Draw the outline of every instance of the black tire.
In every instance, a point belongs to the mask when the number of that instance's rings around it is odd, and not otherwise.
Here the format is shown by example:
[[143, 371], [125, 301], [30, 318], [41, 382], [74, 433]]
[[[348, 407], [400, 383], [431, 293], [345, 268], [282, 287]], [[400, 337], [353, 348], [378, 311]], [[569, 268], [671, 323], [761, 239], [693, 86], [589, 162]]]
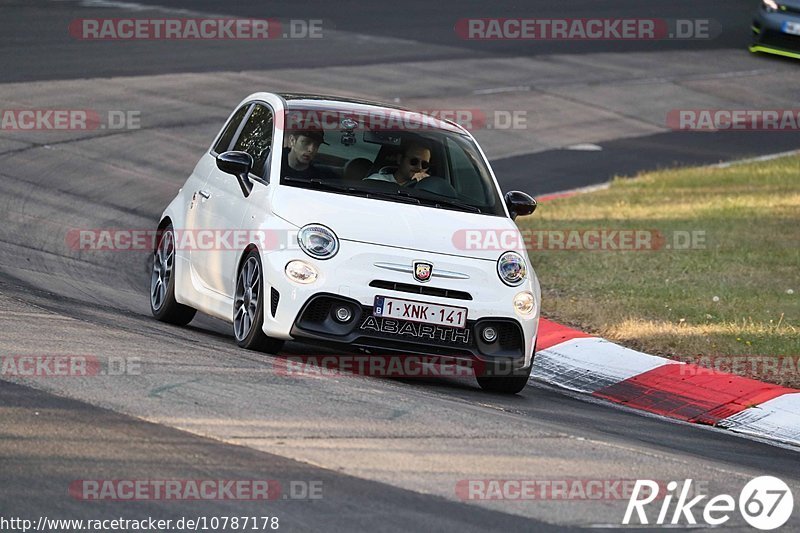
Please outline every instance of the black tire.
[[189, 323], [194, 317], [196, 313], [195, 309], [177, 302], [174, 295], [175, 279], [174, 273], [175, 249], [174, 232], [172, 226], [168, 224], [159, 234], [155, 249], [153, 253], [153, 265], [151, 271], [150, 296], [150, 304], [151, 312], [157, 320], [168, 323], [183, 326]]
[[[482, 390], [489, 392], [508, 394], [516, 394], [522, 391], [525, 387], [530, 377], [536, 352], [536, 344], [534, 344], [533, 350], [533, 354], [530, 365], [525, 368], [514, 370], [511, 375], [507, 375], [508, 370], [494, 369], [490, 366], [485, 367], [482, 375], [476, 375], [476, 378]], [[493, 371], [506, 375], [492, 375]]]
[[234, 336], [239, 346], [246, 349], [276, 354], [282, 349], [285, 341], [268, 337], [263, 331], [265, 292], [264, 287], [263, 270], [259, 253], [252, 249], [244, 259], [237, 275], [236, 287], [234, 297], [234, 309], [233, 314]]
[[533, 364], [526, 368], [515, 371], [514, 375], [508, 376], [476, 376], [477, 380], [480, 386], [484, 391], [506, 394], [516, 394], [522, 391], [527, 384], [530, 376]]

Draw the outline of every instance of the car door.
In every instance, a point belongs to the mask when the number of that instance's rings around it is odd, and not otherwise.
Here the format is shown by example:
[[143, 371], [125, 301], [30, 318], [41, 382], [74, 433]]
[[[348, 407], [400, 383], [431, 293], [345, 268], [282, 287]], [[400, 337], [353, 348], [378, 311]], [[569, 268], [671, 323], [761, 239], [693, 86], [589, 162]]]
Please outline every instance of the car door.
[[184, 232], [180, 235], [181, 253], [186, 257], [191, 274], [191, 282], [192, 292], [197, 293], [197, 297], [202, 299], [211, 289], [207, 279], [206, 266], [214, 261], [214, 251], [199, 247], [197, 241], [197, 235], [207, 230], [213, 219], [213, 205], [209, 202], [211, 195], [208, 183], [210, 174], [216, 167], [216, 155], [228, 151], [241, 131], [252, 107], [251, 102], [239, 107], [233, 114], [219, 135], [210, 151], [206, 153], [198, 164], [198, 168], [202, 167], [204, 171], [198, 180], [190, 180], [186, 185], [189, 189], [190, 201], [187, 207]]
[[[236, 177], [221, 171], [214, 165], [200, 194], [199, 207], [196, 214], [197, 239], [196, 254], [191, 261], [204, 287], [224, 297], [233, 298], [236, 266], [242, 250], [237, 245], [243, 232], [253, 228], [243, 228], [243, 219], [247, 200], [242, 193]], [[248, 111], [245, 119], [229, 148], [236, 151], [243, 151], [250, 154], [254, 162], [250, 178], [255, 181], [262, 181], [268, 156], [272, 147], [274, 116], [272, 109], [264, 103], [256, 103]]]

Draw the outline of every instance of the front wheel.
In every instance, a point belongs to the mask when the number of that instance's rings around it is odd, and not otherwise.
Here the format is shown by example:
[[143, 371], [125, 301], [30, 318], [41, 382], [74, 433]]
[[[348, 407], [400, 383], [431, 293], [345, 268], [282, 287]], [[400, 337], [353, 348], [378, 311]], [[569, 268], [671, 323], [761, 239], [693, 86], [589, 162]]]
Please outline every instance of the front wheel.
[[235, 337], [239, 346], [246, 349], [276, 353], [283, 347], [284, 341], [271, 338], [263, 333], [264, 309], [264, 288], [263, 271], [259, 253], [253, 249], [246, 257], [240, 269], [237, 279], [234, 301], [233, 321]]
[[150, 288], [150, 302], [151, 312], [157, 320], [182, 326], [188, 324], [196, 314], [196, 309], [178, 303], [175, 298], [175, 241], [173, 227], [169, 225], [159, 232], [157, 244], [154, 252]]
[[507, 394], [516, 394], [522, 391], [528, 383], [533, 365], [527, 367], [514, 372], [514, 375], [508, 376], [477, 376], [476, 378], [481, 388], [486, 391]]

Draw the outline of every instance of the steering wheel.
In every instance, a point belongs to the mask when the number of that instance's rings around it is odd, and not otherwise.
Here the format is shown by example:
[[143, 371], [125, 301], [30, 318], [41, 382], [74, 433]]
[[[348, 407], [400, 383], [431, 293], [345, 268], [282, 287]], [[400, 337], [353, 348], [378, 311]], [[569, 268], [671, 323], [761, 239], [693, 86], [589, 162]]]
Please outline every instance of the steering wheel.
[[408, 185], [407, 187], [445, 197], [453, 198], [457, 198], [457, 191], [452, 187], [448, 181], [441, 177], [435, 176], [429, 176], [425, 178]]

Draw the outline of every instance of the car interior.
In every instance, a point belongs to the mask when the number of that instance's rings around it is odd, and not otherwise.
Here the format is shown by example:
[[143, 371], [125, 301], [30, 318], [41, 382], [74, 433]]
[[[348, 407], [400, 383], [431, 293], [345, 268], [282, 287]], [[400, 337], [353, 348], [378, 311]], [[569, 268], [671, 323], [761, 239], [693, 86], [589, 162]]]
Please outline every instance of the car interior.
[[398, 187], [393, 181], [365, 180], [368, 176], [397, 165], [397, 157], [401, 152], [401, 146], [406, 142], [416, 140], [430, 147], [432, 154], [428, 171], [429, 177], [407, 187], [415, 191], [460, 201], [492, 210], [496, 203], [496, 193], [492, 190], [486, 190], [489, 186], [481, 175], [481, 162], [476, 160], [477, 155], [471, 153], [452, 140], [436, 134], [382, 132], [366, 130], [355, 134], [351, 132], [326, 132], [326, 143], [320, 147], [313, 164], [319, 170], [321, 179], [332, 179], [357, 188], [391, 192]]

